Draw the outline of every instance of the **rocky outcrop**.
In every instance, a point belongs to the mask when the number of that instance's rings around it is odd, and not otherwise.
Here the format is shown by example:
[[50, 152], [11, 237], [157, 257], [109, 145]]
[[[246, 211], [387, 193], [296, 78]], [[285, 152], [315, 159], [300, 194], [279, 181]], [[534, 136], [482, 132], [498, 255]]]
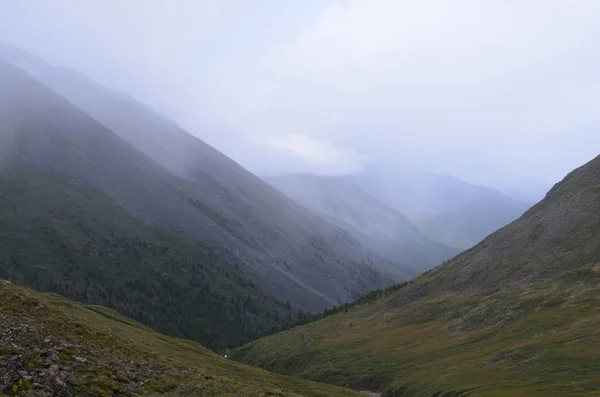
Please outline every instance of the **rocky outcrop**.
[[[90, 389], [89, 383], [94, 381], [95, 374], [109, 372], [110, 378], [106, 380], [113, 383], [114, 395], [123, 395], [132, 396], [151, 379], [164, 370], [161, 366], [153, 363], [125, 360], [106, 351], [99, 345], [80, 345], [64, 339], [53, 336], [49, 330], [43, 326], [27, 324], [28, 320], [24, 318], [25, 323], [20, 323], [15, 317], [0, 311], [0, 395], [20, 395], [42, 397], [56, 396], [62, 397], [94, 395], [85, 391]], [[43, 304], [37, 304], [37, 310], [47, 310]]]

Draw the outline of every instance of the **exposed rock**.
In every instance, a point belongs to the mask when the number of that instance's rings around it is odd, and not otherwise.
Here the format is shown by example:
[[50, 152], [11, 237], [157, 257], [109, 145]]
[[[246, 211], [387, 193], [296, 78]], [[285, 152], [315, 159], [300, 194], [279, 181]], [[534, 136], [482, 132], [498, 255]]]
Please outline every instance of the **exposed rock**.
[[364, 390], [360, 393], [368, 397], [382, 397], [382, 394], [380, 393], [373, 392]]

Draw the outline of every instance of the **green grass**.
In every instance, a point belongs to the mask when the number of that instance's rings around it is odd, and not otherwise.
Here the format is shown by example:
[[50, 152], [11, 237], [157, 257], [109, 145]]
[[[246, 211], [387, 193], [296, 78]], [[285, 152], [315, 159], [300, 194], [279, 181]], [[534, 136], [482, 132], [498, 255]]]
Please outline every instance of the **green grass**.
[[[61, 346], [68, 346], [58, 357], [56, 364], [62, 367], [71, 367], [79, 384], [68, 386], [69, 391], [74, 395], [108, 396], [112, 393], [123, 394], [127, 386], [144, 384], [134, 391], [138, 395], [211, 396], [360, 396], [355, 392], [337, 387], [270, 373], [225, 359], [211, 352], [196, 342], [165, 336], [113, 311], [103, 307], [80, 304], [54, 294], [42, 294], [21, 287], [0, 284], [0, 336], [10, 337], [14, 346], [8, 343], [0, 344], [0, 357], [7, 358], [23, 355], [27, 360], [27, 370], [31, 371], [39, 367], [45, 367], [43, 355], [36, 349]], [[25, 381], [17, 380], [14, 385], [16, 392], [24, 392]], [[84, 358], [85, 362], [78, 361], [75, 357]]]
[[[447, 294], [401, 306], [396, 303], [393, 294], [313, 323], [255, 341], [235, 351], [235, 358], [270, 370], [325, 382], [384, 391], [386, 396], [539, 396], [579, 396], [600, 395], [600, 286], [595, 278], [568, 288], [557, 281], [541, 287], [525, 286], [517, 290], [506, 291], [483, 297], [461, 293]], [[588, 268], [598, 278], [600, 266]]]

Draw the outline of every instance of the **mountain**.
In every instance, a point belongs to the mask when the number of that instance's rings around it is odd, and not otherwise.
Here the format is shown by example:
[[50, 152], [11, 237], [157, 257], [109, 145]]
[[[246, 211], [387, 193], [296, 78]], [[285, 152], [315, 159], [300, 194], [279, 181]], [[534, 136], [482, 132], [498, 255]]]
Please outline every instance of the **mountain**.
[[[71, 104], [22, 71], [6, 63], [0, 62], [0, 188], [0, 277], [47, 291], [57, 292], [85, 302], [105, 304], [169, 334], [200, 340], [211, 346], [233, 345], [279, 328], [297, 319], [298, 313], [284, 299], [276, 300], [248, 276], [248, 265], [230, 252], [243, 246], [221, 225], [228, 220], [208, 208], [196, 187], [171, 173]], [[303, 235], [306, 252], [324, 257], [311, 259], [316, 265], [289, 262], [296, 274], [304, 272], [316, 278], [312, 286], [303, 285], [301, 280], [286, 284], [290, 303], [321, 302], [317, 288], [330, 288], [331, 299], [346, 299], [384, 282], [377, 272], [365, 264], [340, 262], [321, 272], [335, 256], [320, 236]], [[362, 247], [340, 232], [338, 238], [358, 255]], [[340, 290], [349, 291], [347, 295], [341, 295]]]
[[[262, 291], [296, 308], [315, 311], [351, 300], [373, 289], [390, 284], [392, 278], [375, 270], [388, 266], [389, 262], [368, 250], [349, 234], [328, 224], [180, 127], [127, 96], [105, 88], [75, 71], [58, 68], [24, 57], [27, 66], [45, 85], [18, 70], [10, 70], [8, 63], [3, 66], [4, 78], [3, 100], [15, 109], [4, 113], [4, 125], [14, 125], [4, 139], [18, 139], [18, 163], [75, 177], [108, 196], [127, 213], [151, 228], [178, 235], [181, 240], [200, 241], [211, 248], [220, 260], [242, 269]], [[7, 144], [4, 149], [9, 152], [12, 146]]]
[[496, 190], [486, 187], [470, 184], [451, 176], [438, 175], [404, 164], [386, 164], [375, 164], [361, 173], [349, 178], [360, 187], [405, 215], [429, 237], [443, 244], [461, 249], [469, 248], [499, 228], [508, 224], [520, 216], [528, 208], [527, 204], [515, 200]]
[[15, 396], [85, 396], [132, 395], [207, 396], [310, 396], [359, 397], [359, 393], [337, 387], [274, 374], [231, 361], [217, 355], [195, 342], [165, 336], [111, 310], [100, 306], [79, 304], [54, 294], [42, 294], [0, 281], [0, 395]]
[[397, 268], [389, 271], [404, 279], [422, 272], [458, 254], [458, 250], [445, 246], [430, 239], [414, 225], [405, 216], [361, 189], [353, 183], [341, 177], [327, 177], [304, 174], [296, 174], [265, 178], [267, 182], [309, 209], [325, 218], [331, 223], [348, 231], [366, 246], [398, 264]]
[[384, 396], [591, 396], [600, 393], [600, 344], [600, 193], [600, 156], [571, 173], [549, 191], [545, 198], [514, 222], [494, 233], [468, 251], [429, 271], [415, 280], [375, 293], [355, 304], [341, 307], [335, 315], [251, 343], [236, 352], [236, 358], [279, 372], [327, 382], [382, 391]]
[[103, 193], [63, 175], [27, 166], [2, 167], [0, 175], [0, 277], [43, 290], [61, 293], [85, 302], [107, 305], [171, 335], [183, 336], [202, 341], [211, 347], [234, 345], [275, 330], [295, 320], [300, 315], [281, 302], [267, 295], [242, 273], [242, 269], [225, 261], [209, 246], [180, 239], [174, 235], [150, 229], [128, 214]]
[[[199, 139], [137, 101], [104, 88], [81, 74], [65, 68], [52, 68], [39, 77], [47, 85], [170, 171], [191, 184], [197, 191], [202, 204], [221, 228], [237, 241], [233, 243], [227, 242], [221, 245], [235, 246], [234, 259], [241, 260], [249, 273], [264, 290], [282, 300], [289, 300], [293, 306], [312, 311], [351, 300], [373, 289], [390, 283], [391, 278], [378, 272], [388, 267], [389, 261], [362, 247], [360, 243], [342, 230], [334, 228], [255, 176], [233, 161]], [[194, 237], [214, 238], [213, 230], [198, 233], [194, 231]]]
[[298, 313], [262, 291], [245, 275], [240, 263], [228, 261], [211, 243], [190, 240], [173, 233], [155, 229], [125, 210], [162, 211], [176, 220], [177, 213], [161, 205], [162, 200], [185, 208], [189, 199], [183, 185], [105, 128], [19, 70], [0, 62], [0, 121], [2, 125], [0, 167], [0, 277], [47, 291], [58, 292], [86, 302], [106, 304], [170, 334], [197, 339], [214, 346], [235, 344], [278, 328], [296, 318]]

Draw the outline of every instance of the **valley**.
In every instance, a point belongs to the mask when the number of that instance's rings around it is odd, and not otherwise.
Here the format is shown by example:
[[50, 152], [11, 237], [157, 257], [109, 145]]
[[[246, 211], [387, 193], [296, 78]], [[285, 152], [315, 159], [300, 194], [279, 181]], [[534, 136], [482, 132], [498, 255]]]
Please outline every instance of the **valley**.
[[384, 396], [436, 396], [440, 395], [481, 396], [524, 395], [532, 396], [595, 395], [600, 392], [600, 374], [598, 342], [600, 258], [600, 156], [571, 173], [548, 193], [545, 198], [516, 221], [494, 233], [473, 248], [416, 278], [330, 316], [302, 326], [252, 342], [236, 351], [234, 357], [248, 363], [278, 372], [330, 383], [382, 391]]
[[[600, 158], [594, 145], [593, 120], [583, 118], [569, 127], [536, 114], [530, 103], [517, 105], [521, 126], [543, 118], [546, 128], [528, 133], [507, 128], [485, 112], [468, 112], [462, 124], [441, 123], [436, 100], [451, 97], [452, 120], [465, 98], [452, 95], [436, 97], [426, 90], [400, 102], [388, 90], [402, 90], [384, 79], [362, 87], [364, 77], [385, 72], [386, 68], [369, 70], [370, 56], [344, 59], [352, 71], [352, 84], [345, 84], [326, 56], [343, 54], [338, 45], [326, 46], [318, 58], [328, 69], [326, 90], [313, 80], [315, 69], [286, 69], [318, 44], [305, 34], [295, 43], [305, 49], [279, 59], [274, 67], [240, 64], [256, 73], [251, 82], [240, 82], [207, 56], [199, 65], [195, 48], [213, 40], [195, 33], [194, 42], [162, 59], [169, 46], [157, 38], [128, 61], [144, 60], [144, 66], [125, 76], [126, 66], [111, 68], [101, 51], [85, 59], [76, 50], [60, 58], [49, 45], [42, 53], [55, 63], [0, 41], [0, 395], [31, 397], [195, 396], [410, 397], [600, 396]], [[468, 182], [474, 181], [532, 194], [567, 169], [573, 169], [533, 207], [491, 187]], [[317, 27], [334, 26], [325, 39], [347, 37], [353, 29], [323, 23], [354, 8], [352, 0], [317, 20]], [[426, 112], [410, 124], [390, 121], [408, 120], [420, 100], [427, 98]], [[286, 101], [304, 89], [319, 94], [308, 103]], [[482, 116], [486, 131], [461, 129]], [[373, 91], [390, 102], [358, 102]], [[326, 100], [327, 92], [350, 87], [350, 93]], [[206, 142], [220, 134], [222, 152]], [[185, 59], [190, 64], [168, 74], [162, 73]], [[124, 50], [136, 34], [118, 36]], [[368, 47], [369, 37], [360, 38], [349, 47]], [[292, 86], [284, 85], [286, 71], [295, 75]], [[161, 56], [158, 62], [145, 61], [155, 49]], [[79, 2], [63, 9], [75, 13]], [[186, 85], [173, 83], [187, 75]], [[445, 173], [454, 169], [462, 179]], [[485, 141], [487, 131], [497, 138]]]

